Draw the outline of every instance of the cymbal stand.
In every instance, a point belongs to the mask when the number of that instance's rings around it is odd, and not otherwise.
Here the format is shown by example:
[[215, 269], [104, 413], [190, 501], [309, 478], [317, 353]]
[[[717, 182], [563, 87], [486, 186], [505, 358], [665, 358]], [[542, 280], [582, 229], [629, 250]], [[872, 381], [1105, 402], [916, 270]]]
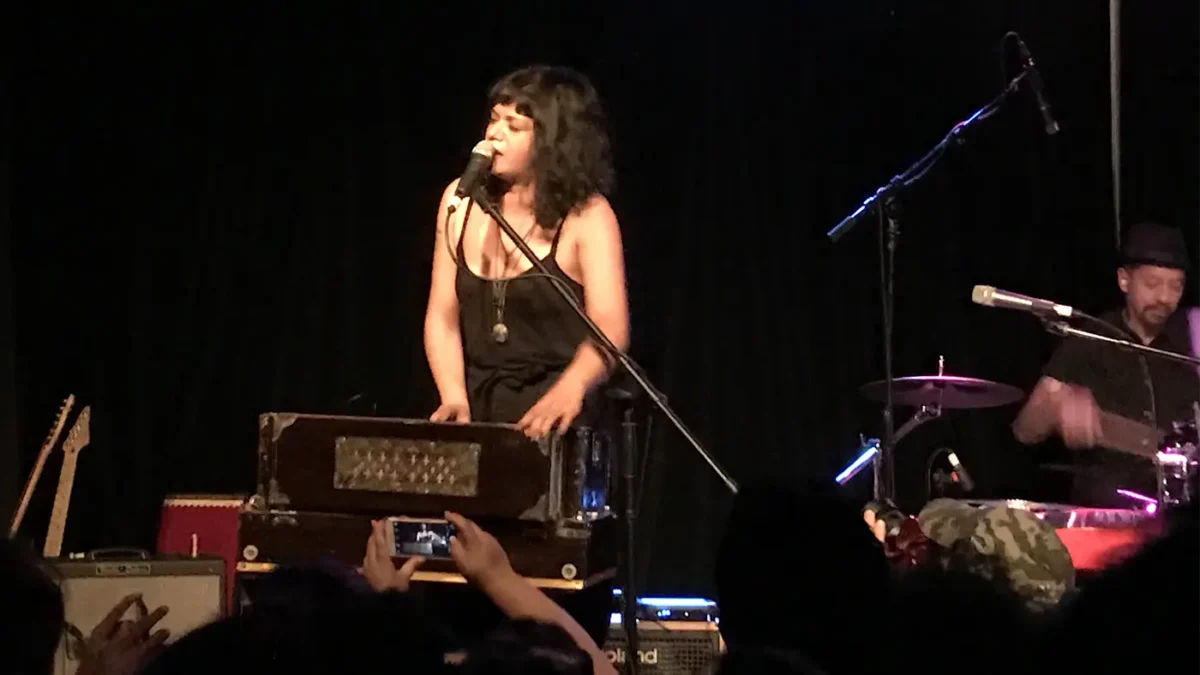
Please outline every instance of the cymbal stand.
[[[870, 463], [873, 469], [879, 465], [880, 459], [881, 443], [879, 439], [863, 440], [863, 452], [834, 478], [838, 484], [844, 485], [852, 479]], [[940, 418], [942, 411], [941, 403], [921, 406], [900, 428], [896, 429], [893, 435], [892, 447], [911, 432], [924, 423]], [[880, 482], [880, 473], [877, 469], [874, 473], [874, 494], [876, 499], [882, 499], [891, 500], [892, 496], [880, 497], [882, 486]]]

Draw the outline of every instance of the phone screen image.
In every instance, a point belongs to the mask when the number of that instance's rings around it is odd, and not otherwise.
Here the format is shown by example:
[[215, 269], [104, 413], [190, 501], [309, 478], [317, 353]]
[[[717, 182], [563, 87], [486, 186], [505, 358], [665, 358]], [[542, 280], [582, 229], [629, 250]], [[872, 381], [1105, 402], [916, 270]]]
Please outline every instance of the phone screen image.
[[392, 519], [391, 523], [395, 542], [394, 555], [400, 557], [417, 555], [426, 557], [449, 558], [449, 538], [455, 534], [455, 528], [453, 524], [443, 521], [424, 521]]

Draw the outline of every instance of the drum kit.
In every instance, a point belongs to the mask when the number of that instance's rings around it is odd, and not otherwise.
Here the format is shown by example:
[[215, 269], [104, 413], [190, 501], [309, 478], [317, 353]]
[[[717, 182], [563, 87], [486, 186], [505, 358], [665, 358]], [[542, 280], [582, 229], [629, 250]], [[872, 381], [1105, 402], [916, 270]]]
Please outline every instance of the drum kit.
[[[1194, 419], [1177, 421], [1169, 432], [1161, 433], [1157, 451], [1151, 455], [1157, 472], [1157, 495], [1153, 497], [1131, 493], [1123, 493], [1141, 505], [1135, 509], [1098, 509], [1027, 501], [1017, 499], [969, 502], [982, 507], [1001, 504], [1033, 512], [1060, 528], [1083, 527], [1121, 528], [1143, 519], [1166, 507], [1190, 504], [1196, 499], [1195, 495], [1200, 443], [1196, 434], [1200, 425], [1200, 403], [1194, 407]], [[895, 406], [916, 409], [911, 417], [893, 433], [893, 448], [918, 426], [941, 417], [944, 410], [984, 409], [1006, 406], [1021, 400], [1025, 394], [1016, 387], [987, 380], [944, 374], [944, 359], [939, 358], [938, 374], [894, 378], [891, 398]], [[843, 485], [868, 466], [877, 468], [882, 450], [879, 439], [864, 439], [858, 456], [834, 480]], [[887, 382], [882, 379], [862, 386], [859, 393], [869, 402], [885, 403], [887, 396]], [[951, 452], [951, 463], [958, 472], [964, 470]], [[876, 499], [879, 499], [879, 472], [876, 470]]]

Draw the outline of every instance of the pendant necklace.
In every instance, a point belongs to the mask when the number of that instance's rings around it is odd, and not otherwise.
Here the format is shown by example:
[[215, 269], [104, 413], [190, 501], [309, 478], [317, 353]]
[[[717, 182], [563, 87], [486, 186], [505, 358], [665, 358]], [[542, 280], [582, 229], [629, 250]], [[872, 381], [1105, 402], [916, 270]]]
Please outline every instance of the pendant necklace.
[[[506, 300], [506, 291], [510, 278], [504, 276], [508, 271], [510, 264], [510, 259], [515, 251], [510, 252], [506, 250], [501, 239], [497, 235], [497, 244], [499, 251], [503, 256], [503, 267], [500, 278], [491, 279], [493, 307], [496, 315], [495, 322], [491, 329], [491, 336], [496, 343], [505, 344], [509, 335], [509, 330], [504, 321], [504, 316]], [[535, 221], [522, 238], [526, 240], [536, 225]]]
[[494, 341], [499, 344], [506, 343], [508, 336], [508, 328], [504, 322], [504, 314], [507, 286], [509, 279], [504, 278], [491, 280], [493, 306], [496, 313], [496, 321], [491, 330], [491, 334]]

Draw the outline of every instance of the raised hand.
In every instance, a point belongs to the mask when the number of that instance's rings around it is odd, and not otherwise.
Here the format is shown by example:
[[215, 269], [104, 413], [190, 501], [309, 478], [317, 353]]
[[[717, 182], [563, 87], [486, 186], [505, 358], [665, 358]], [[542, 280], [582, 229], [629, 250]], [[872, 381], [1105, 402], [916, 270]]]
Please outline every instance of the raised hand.
[[463, 576], [482, 586], [515, 575], [506, 553], [496, 539], [473, 522], [456, 513], [446, 512], [445, 518], [457, 528], [457, 534], [450, 538], [449, 545], [450, 554]]
[[121, 621], [122, 617], [135, 602], [144, 609], [141, 594], [131, 594], [118, 602], [96, 626], [84, 644], [77, 675], [131, 675], [139, 670], [155, 656], [169, 636], [169, 630], [158, 630], [151, 635], [150, 631], [169, 611], [164, 605], [134, 621]]
[[368, 539], [362, 569], [362, 574], [374, 589], [381, 592], [389, 590], [405, 591], [409, 589], [413, 575], [425, 559], [419, 556], [412, 556], [398, 569], [393, 565], [392, 552], [388, 550], [385, 531], [386, 521], [372, 520], [372, 533]]

